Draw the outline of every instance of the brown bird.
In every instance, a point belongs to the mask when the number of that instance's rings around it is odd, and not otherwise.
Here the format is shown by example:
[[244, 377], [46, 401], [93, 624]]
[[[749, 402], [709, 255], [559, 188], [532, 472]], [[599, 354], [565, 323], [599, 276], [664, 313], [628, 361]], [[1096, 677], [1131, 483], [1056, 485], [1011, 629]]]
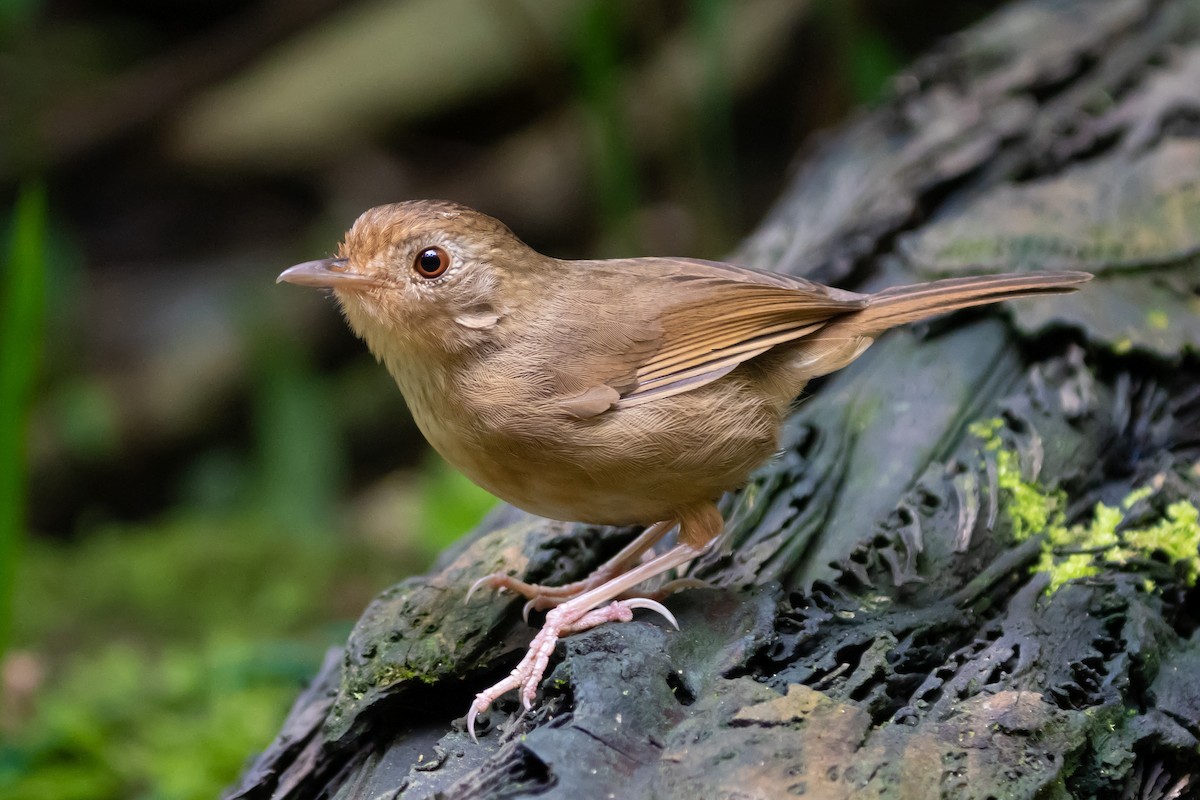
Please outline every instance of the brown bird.
[[[711, 261], [661, 257], [566, 262], [535, 252], [496, 219], [460, 205], [436, 201], [413, 201], [377, 207], [362, 214], [346, 235], [337, 257], [298, 264], [280, 274], [279, 281], [332, 289], [350, 325], [395, 378], [422, 432], [441, 455], [488, 491], [522, 509], [548, 518], [597, 524], [649, 526], [639, 537], [587, 579], [562, 587], [537, 587], [497, 572], [479, 582], [519, 592], [550, 613], [524, 659], [505, 680], [475, 697], [467, 726], [499, 696], [517, 687], [528, 709], [558, 637], [609, 621], [627, 621], [638, 606], [674, 617], [650, 596], [627, 597], [633, 588], [704, 553], [724, 527], [715, 499], [739, 485], [774, 452], [788, 407], [809, 380], [849, 365], [886, 329], [949, 311], [1029, 295], [1071, 291], [1092, 277], [1082, 272], [1007, 274], [948, 279], [861, 295], [796, 278]], [[644, 555], [677, 525], [678, 544], [649, 560]]]

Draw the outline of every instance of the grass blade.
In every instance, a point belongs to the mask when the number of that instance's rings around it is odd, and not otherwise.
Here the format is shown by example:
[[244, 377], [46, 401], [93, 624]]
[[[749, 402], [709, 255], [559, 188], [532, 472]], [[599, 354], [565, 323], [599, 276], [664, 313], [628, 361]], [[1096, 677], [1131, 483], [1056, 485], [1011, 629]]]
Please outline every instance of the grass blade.
[[40, 357], [45, 300], [46, 199], [44, 189], [39, 182], [25, 186], [18, 198], [14, 210], [9, 249], [0, 286], [0, 660], [8, 648], [12, 628], [15, 577], [24, 535], [27, 474], [25, 446], [26, 430], [38, 361]]

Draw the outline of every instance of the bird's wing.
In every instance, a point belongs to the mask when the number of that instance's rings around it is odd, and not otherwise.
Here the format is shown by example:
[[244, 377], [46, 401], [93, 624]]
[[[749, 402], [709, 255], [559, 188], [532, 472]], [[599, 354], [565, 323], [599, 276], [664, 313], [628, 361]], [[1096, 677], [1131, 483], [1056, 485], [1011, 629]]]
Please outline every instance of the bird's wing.
[[[631, 320], [634, 330], [616, 334], [629, 344], [623, 349], [608, 343], [589, 352], [596, 354], [562, 368], [590, 377], [582, 391], [573, 393], [563, 401], [564, 410], [581, 417], [594, 416], [611, 408], [628, 408], [699, 388], [724, 376], [740, 364], [778, 345], [812, 334], [832, 318], [865, 307], [866, 297], [791, 277], [712, 262], [677, 259], [638, 259], [619, 262], [620, 279], [653, 294], [659, 304], [641, 312], [642, 320]], [[640, 303], [630, 307], [646, 308]]]

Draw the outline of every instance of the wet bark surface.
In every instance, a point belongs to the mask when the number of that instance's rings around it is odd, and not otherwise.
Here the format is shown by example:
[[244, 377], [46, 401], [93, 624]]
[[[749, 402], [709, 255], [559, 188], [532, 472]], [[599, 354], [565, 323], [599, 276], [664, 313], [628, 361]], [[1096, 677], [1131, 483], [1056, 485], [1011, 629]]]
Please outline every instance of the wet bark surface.
[[1075, 296], [1015, 303], [888, 334], [853, 366], [812, 387], [786, 426], [783, 452], [725, 500], [726, 545], [691, 567], [711, 588], [682, 591], [667, 602], [682, 624], [679, 633], [648, 617], [562, 640], [532, 713], [507, 697], [485, 716], [479, 745], [465, 735], [462, 718], [475, 693], [507, 674], [534, 633], [511, 595], [464, 595], [474, 579], [499, 568], [547, 584], [575, 580], [616, 551], [636, 531], [567, 525], [500, 508], [425, 575], [398, 584], [370, 604], [342, 652], [333, 652], [269, 749], [251, 762], [230, 798], [631, 797], [1194, 797], [1200, 789], [1200, 591], [1196, 589], [1200, 532], [1200, 110], [1200, 2], [1045, 0], [1019, 3], [959, 36], [896, 78], [891, 99], [828, 135], [806, 155], [784, 197], [732, 260], [860, 289], [962, 273], [1071, 267], [1091, 270], [1098, 278]]

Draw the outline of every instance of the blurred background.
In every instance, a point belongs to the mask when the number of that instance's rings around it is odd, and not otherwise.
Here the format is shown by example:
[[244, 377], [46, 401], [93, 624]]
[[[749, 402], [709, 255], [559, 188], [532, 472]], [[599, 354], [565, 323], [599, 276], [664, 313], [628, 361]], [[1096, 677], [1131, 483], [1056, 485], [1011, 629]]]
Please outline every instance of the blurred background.
[[436, 197], [467, 203], [503, 219], [533, 247], [561, 257], [667, 254], [717, 258], [750, 230], [779, 192], [806, 139], [887, 92], [888, 77], [937, 41], [988, 13], [999, 3], [930, 0], [0, 0], [0, 798], [210, 798], [235, 777], [247, 756], [270, 741], [298, 688], [375, 593], [426, 565], [494, 503], [428, 452], [386, 373], [344, 327], [333, 304], [319, 293], [273, 283], [282, 267], [332, 254], [342, 233], [364, 208], [407, 198]]

